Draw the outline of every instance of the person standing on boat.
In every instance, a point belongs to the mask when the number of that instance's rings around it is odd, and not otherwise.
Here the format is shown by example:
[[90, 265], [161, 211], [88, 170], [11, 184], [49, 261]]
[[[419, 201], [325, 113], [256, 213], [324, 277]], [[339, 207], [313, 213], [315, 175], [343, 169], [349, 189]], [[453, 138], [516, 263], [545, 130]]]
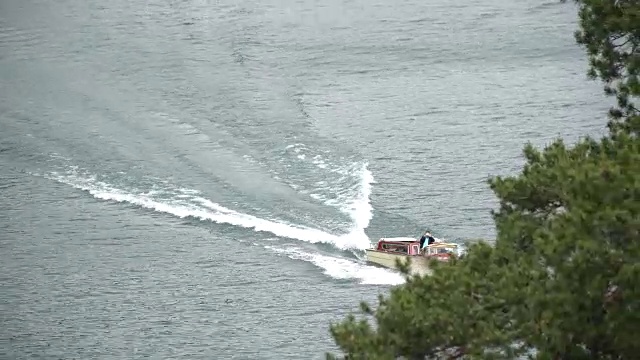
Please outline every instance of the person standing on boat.
[[427, 246], [432, 244], [435, 242], [435, 238], [427, 231], [420, 239], [420, 248], [423, 249]]

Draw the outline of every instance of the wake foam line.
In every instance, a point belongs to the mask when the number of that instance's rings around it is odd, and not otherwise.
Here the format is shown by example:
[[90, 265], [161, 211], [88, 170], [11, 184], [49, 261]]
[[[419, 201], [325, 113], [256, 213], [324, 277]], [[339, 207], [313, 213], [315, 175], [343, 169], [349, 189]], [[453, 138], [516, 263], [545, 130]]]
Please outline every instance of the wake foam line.
[[[84, 174], [80, 174], [74, 169], [65, 174], [60, 174], [55, 172], [44, 176], [47, 178], [87, 192], [96, 198], [108, 201], [122, 202], [165, 213], [171, 214], [180, 218], [192, 217], [217, 223], [223, 223], [266, 232], [282, 237], [314, 243], [330, 243], [341, 249], [358, 249], [362, 250], [370, 246], [369, 240], [364, 231], [337, 236], [320, 230], [279, 221], [267, 220], [250, 215], [241, 213], [224, 207], [200, 196], [198, 190], [184, 189], [166, 189], [143, 192], [138, 192], [122, 190], [104, 182], [96, 180], [95, 176]], [[169, 195], [169, 198], [159, 198], [158, 194]]]
[[369, 265], [364, 265], [351, 260], [323, 255], [309, 253], [305, 252], [298, 248], [292, 248], [282, 249], [271, 246], [264, 246], [264, 248], [284, 255], [292, 259], [310, 262], [316, 266], [324, 270], [323, 273], [335, 279], [358, 279], [360, 284], [373, 285], [398, 285], [405, 282], [404, 277], [398, 272]]
[[361, 181], [359, 185], [360, 188], [358, 194], [344, 209], [351, 217], [354, 221], [354, 230], [359, 231], [366, 237], [364, 231], [368, 226], [373, 216], [373, 208], [370, 202], [370, 197], [375, 180], [370, 170], [368, 170], [368, 163], [364, 163], [360, 171]]
[[316, 183], [316, 189], [302, 189], [296, 184], [288, 183], [289, 186], [303, 194], [307, 194], [314, 199], [336, 208], [350, 217], [352, 221], [351, 226], [351, 234], [358, 237], [364, 243], [365, 239], [369, 240], [364, 231], [368, 226], [373, 216], [373, 208], [370, 202], [370, 197], [375, 180], [366, 162], [355, 162], [345, 164], [344, 158], [340, 158], [341, 165], [331, 166], [325, 161], [324, 156], [315, 152], [302, 143], [295, 143], [285, 147], [284, 151], [304, 162], [309, 162], [326, 172], [337, 174], [339, 178], [322, 180]]

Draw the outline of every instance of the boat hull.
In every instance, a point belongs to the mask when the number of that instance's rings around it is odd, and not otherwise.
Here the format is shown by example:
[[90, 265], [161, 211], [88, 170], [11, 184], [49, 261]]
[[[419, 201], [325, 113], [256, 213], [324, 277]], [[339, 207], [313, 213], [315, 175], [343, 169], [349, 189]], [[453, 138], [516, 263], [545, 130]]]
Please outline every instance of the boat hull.
[[408, 271], [412, 274], [416, 274], [420, 275], [431, 274], [431, 271], [429, 267], [429, 259], [423, 256], [412, 256], [401, 254], [395, 254], [383, 251], [380, 251], [372, 249], [365, 250], [367, 258], [367, 262], [373, 264], [392, 269], [398, 269], [396, 265], [396, 260], [399, 259], [401, 263], [406, 263], [408, 258], [412, 260]]

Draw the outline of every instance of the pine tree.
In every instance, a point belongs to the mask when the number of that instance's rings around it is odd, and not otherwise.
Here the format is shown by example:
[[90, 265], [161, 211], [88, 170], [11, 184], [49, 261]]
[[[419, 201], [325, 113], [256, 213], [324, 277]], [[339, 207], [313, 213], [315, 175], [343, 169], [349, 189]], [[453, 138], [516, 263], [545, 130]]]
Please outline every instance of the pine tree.
[[636, 106], [632, 103], [631, 99], [640, 96], [640, 58], [638, 54], [640, 42], [640, 33], [637, 28], [640, 21], [640, 5], [637, 0], [574, 0], [579, 6], [580, 29], [575, 34], [577, 42], [585, 48], [589, 57], [590, 67], [588, 74], [591, 79], [601, 79], [605, 84], [605, 93], [616, 97], [618, 105], [610, 110], [610, 118], [609, 127], [612, 133], [625, 132], [637, 136], [640, 128], [639, 114]]
[[526, 162], [521, 174], [511, 177], [495, 177], [488, 182], [500, 202], [500, 208], [493, 213], [497, 231], [496, 242], [491, 245], [481, 241], [471, 244], [465, 257], [448, 264], [437, 264], [432, 276], [410, 276], [405, 270], [406, 284], [392, 289], [387, 297], [381, 296], [376, 310], [363, 302], [361, 320], [351, 315], [340, 323], [331, 325], [330, 331], [339, 348], [350, 359], [423, 359], [427, 358], [460, 359], [514, 359], [524, 355], [536, 359], [637, 359], [640, 353], [640, 341], [636, 341], [635, 334], [640, 333], [640, 146], [638, 134], [640, 116], [633, 102], [640, 93], [640, 56], [637, 47], [640, 42], [640, 0], [578, 0], [580, 30], [576, 32], [576, 41], [586, 49], [590, 65], [589, 76], [603, 81], [606, 94], [616, 97], [617, 103], [609, 112], [609, 134], [598, 140], [586, 137], [573, 146], [567, 146], [559, 139], [540, 151], [528, 143], [523, 150]]

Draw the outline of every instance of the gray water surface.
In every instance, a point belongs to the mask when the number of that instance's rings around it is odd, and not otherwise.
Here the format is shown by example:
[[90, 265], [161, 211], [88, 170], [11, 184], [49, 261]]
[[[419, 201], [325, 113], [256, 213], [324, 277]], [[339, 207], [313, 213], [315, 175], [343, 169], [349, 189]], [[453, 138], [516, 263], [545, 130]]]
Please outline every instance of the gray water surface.
[[454, 241], [496, 237], [490, 211], [497, 203], [485, 181], [490, 175], [517, 173], [522, 164], [521, 150], [526, 140], [542, 146], [560, 135], [571, 142], [584, 135], [603, 133], [609, 104], [598, 83], [586, 81], [586, 58], [573, 39], [577, 16], [574, 5], [526, 0], [507, 2], [484, 0], [455, 4], [448, 2], [332, 1], [159, 1], [1, 0], [0, 9], [0, 245], [2, 252], [0, 358], [59, 358], [318, 359], [335, 348], [327, 326], [403, 280], [397, 273], [363, 264], [363, 249], [381, 236], [416, 236], [427, 227], [438, 237]]

